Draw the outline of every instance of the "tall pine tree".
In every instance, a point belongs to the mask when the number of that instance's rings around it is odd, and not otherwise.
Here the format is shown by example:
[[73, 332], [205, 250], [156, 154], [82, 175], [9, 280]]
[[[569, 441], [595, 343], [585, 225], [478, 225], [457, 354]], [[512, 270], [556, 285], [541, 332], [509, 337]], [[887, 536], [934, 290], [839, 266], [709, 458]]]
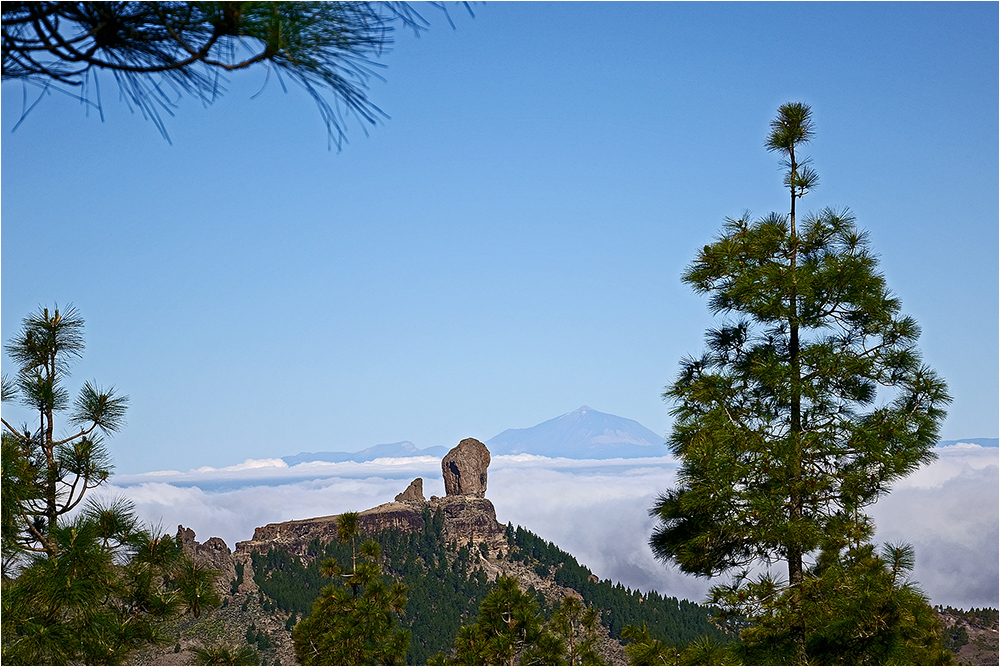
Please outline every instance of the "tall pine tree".
[[[18, 368], [15, 378], [3, 377], [3, 402], [18, 400], [33, 412], [38, 422], [16, 426], [2, 418], [2, 630], [0, 634], [3, 664], [122, 664], [131, 660], [135, 651], [160, 640], [162, 623], [185, 611], [198, 617], [203, 609], [220, 603], [214, 588], [216, 573], [190, 560], [183, 552], [180, 540], [143, 526], [129, 500], [96, 501], [90, 493], [105, 482], [114, 468], [100, 436], [113, 434], [123, 426], [128, 398], [86, 382], [72, 407], [66, 383], [73, 360], [83, 355], [83, 318], [71, 307], [63, 310], [43, 308], [27, 317], [5, 349]], [[58, 417], [69, 409], [68, 430], [58, 425]]]
[[[664, 393], [676, 418], [669, 445], [681, 462], [676, 486], [661, 495], [651, 513], [661, 520], [649, 542], [657, 557], [703, 577], [784, 560], [788, 581], [770, 581], [782, 595], [790, 649], [787, 660], [806, 663], [809, 628], [804, 613], [803, 591], [817, 553], [839, 554], [845, 547], [860, 548], [874, 535], [873, 521], [863, 512], [901, 478], [934, 459], [933, 449], [949, 398], [944, 382], [922, 362], [916, 344], [920, 329], [914, 319], [900, 314], [900, 301], [888, 290], [865, 232], [858, 230], [851, 212], [828, 209], [799, 218], [797, 202], [819, 182], [816, 173], [798, 151], [814, 135], [810, 109], [801, 102], [781, 105], [765, 146], [782, 156], [790, 212], [726, 220], [721, 237], [704, 247], [682, 277], [696, 292], [708, 295], [710, 310], [729, 317], [706, 334], [707, 350], [698, 358], [684, 358], [676, 380]], [[734, 597], [762, 594], [765, 588], [737, 588]]]

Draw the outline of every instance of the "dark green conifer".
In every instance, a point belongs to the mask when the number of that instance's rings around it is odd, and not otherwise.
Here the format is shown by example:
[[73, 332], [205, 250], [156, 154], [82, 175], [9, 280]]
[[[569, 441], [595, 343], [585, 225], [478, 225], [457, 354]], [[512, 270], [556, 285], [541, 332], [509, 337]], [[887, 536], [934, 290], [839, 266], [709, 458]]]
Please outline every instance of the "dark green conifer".
[[931, 460], [948, 397], [944, 382], [922, 362], [916, 345], [920, 329], [914, 319], [900, 314], [900, 302], [887, 288], [868, 238], [848, 211], [827, 209], [800, 219], [795, 204], [818, 183], [817, 175], [797, 150], [814, 135], [810, 109], [802, 103], [781, 105], [765, 147], [782, 155], [790, 212], [752, 219], [749, 213], [726, 221], [721, 236], [700, 251], [682, 279], [708, 298], [711, 311], [731, 317], [705, 335], [708, 349], [701, 357], [683, 359], [679, 375], [663, 396], [673, 403], [674, 426], [669, 445], [681, 462], [676, 486], [662, 494], [651, 513], [661, 520], [650, 541], [655, 555], [693, 574], [709, 576], [778, 560], [787, 563], [787, 581], [773, 581], [774, 591], [745, 585], [735, 594], [783, 601], [790, 651], [775, 659], [803, 663], [810, 659], [805, 594], [816, 574], [809, 569], [821, 549], [832, 554], [847, 548], [863, 549], [875, 530], [864, 510], [889, 491], [893, 483]]
[[562, 654], [558, 639], [546, 630], [536, 602], [533, 596], [520, 590], [518, 582], [515, 578], [499, 576], [494, 587], [481, 604], [476, 622], [462, 627], [455, 638], [452, 658], [442, 661], [448, 664], [473, 665], [556, 664]]
[[293, 636], [296, 655], [302, 665], [350, 665], [401, 664], [409, 643], [410, 631], [400, 627], [399, 620], [406, 604], [406, 586], [398, 582], [388, 583], [383, 576], [380, 563], [381, 551], [379, 544], [369, 539], [355, 549], [356, 538], [360, 532], [357, 513], [346, 513], [338, 518], [338, 537], [341, 542], [352, 546], [352, 570], [346, 573], [333, 557], [324, 561], [322, 568], [324, 575], [333, 579], [334, 583], [323, 588], [313, 605], [312, 614], [294, 627]]
[[601, 615], [595, 607], [586, 605], [576, 597], [567, 596], [561, 602], [549, 621], [548, 628], [561, 644], [561, 652], [568, 665], [600, 665], [604, 664], [597, 652], [598, 629]]
[[[6, 664], [122, 664], [138, 649], [160, 641], [159, 623], [185, 610], [197, 617], [204, 608], [219, 604], [214, 584], [217, 573], [197, 565], [184, 556], [180, 540], [141, 526], [130, 501], [97, 502], [86, 495], [106, 481], [113, 467], [100, 438], [122, 427], [128, 398], [85, 382], [72, 408], [65, 384], [73, 360], [83, 355], [83, 319], [72, 306], [62, 311], [43, 308], [24, 319], [22, 328], [5, 348], [18, 369], [14, 379], [3, 378], [3, 402], [18, 399], [37, 416], [37, 424], [15, 427], [3, 419], [2, 448], [3, 529], [2, 662]], [[70, 409], [67, 434], [57, 424], [59, 415]]]

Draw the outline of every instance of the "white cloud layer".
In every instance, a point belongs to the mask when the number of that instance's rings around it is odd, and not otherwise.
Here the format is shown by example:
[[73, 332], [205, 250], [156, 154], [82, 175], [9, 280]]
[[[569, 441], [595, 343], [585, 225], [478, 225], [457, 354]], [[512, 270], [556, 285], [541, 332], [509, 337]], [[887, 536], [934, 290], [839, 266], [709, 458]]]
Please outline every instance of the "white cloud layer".
[[[570, 553], [600, 576], [636, 588], [701, 601], [710, 584], [655, 561], [646, 543], [655, 523], [647, 514], [657, 495], [673, 483], [677, 463], [670, 457], [606, 460], [551, 459], [532, 455], [494, 456], [489, 473], [488, 496], [496, 507], [498, 520], [523, 526]], [[201, 541], [216, 535], [231, 545], [252, 538], [254, 528], [270, 523], [361, 510], [392, 500], [415, 476], [423, 477], [425, 495], [444, 495], [439, 458], [420, 457], [405, 459], [382, 459], [365, 463], [310, 463], [289, 467], [279, 459], [253, 460], [225, 468], [202, 468], [184, 473], [172, 471], [115, 477], [107, 493], [125, 495], [135, 502], [141, 518], [172, 532], [178, 523], [194, 529]], [[894, 492], [871, 509], [879, 529], [876, 540], [913, 543], [918, 555], [914, 575], [934, 603], [963, 607], [998, 606], [1000, 515], [998, 449], [962, 444], [939, 449], [939, 459], [898, 484]]]

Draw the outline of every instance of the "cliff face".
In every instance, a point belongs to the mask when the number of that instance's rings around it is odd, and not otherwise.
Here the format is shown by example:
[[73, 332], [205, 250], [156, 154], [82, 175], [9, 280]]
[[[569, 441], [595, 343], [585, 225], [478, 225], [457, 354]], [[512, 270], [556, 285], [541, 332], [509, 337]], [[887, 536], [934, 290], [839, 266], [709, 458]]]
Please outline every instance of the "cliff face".
[[[421, 502], [389, 502], [360, 513], [359, 525], [363, 533], [370, 534], [392, 529], [408, 532], [422, 531], [425, 525], [424, 508], [429, 509], [431, 516], [441, 509], [447, 539], [461, 544], [485, 542], [492, 546], [504, 541], [504, 526], [497, 522], [494, 505], [487, 499], [468, 496], [448, 496]], [[306, 557], [308, 544], [317, 538], [324, 545], [337, 539], [337, 515], [324, 517], [270, 524], [256, 529], [252, 540], [236, 543], [236, 554], [265, 553], [272, 548], [278, 548], [301, 557]]]
[[456, 541], [459, 545], [471, 543], [486, 543], [493, 549], [500, 543], [505, 543], [505, 528], [496, 519], [495, 509], [491, 501], [483, 497], [463, 496], [448, 496], [442, 499], [432, 500], [430, 507], [432, 515], [438, 508], [442, 510], [445, 534], [448, 540]]
[[[282, 664], [296, 664], [286, 616], [263, 607], [264, 595], [255, 581], [253, 554], [266, 554], [274, 548], [297, 557], [305, 564], [315, 557], [308, 547], [315, 539], [324, 546], [337, 539], [337, 515], [274, 523], [256, 528], [251, 539], [237, 543], [233, 552], [220, 538], [211, 537], [204, 544], [197, 542], [194, 530], [179, 525], [177, 534], [186, 553], [197, 561], [219, 572], [215, 587], [227, 605], [208, 614], [213, 618], [226, 618], [224, 625], [230, 638], [241, 636], [247, 627], [265, 630], [276, 644], [268, 650], [268, 660], [277, 659]], [[440, 515], [439, 534], [447, 543], [487, 545], [488, 552], [509, 551], [504, 526], [498, 523], [492, 502], [484, 497], [489, 453], [483, 444], [468, 438], [452, 451], [452, 456], [441, 466], [446, 479], [450, 475], [454, 483], [445, 487], [448, 494], [444, 498], [432, 497], [429, 501], [424, 498], [422, 479], [415, 479], [395, 500], [359, 513], [359, 526], [362, 533], [371, 535], [387, 530], [410, 532], [424, 531], [427, 520]], [[149, 658], [157, 664], [187, 664], [192, 655], [188, 650], [196, 646], [198, 641], [184, 639], [178, 643], [182, 651]], [[542, 587], [542, 581], [529, 567], [518, 573]], [[483, 559], [491, 580], [503, 571]]]
[[[492, 548], [504, 541], [504, 527], [497, 522], [495, 509], [491, 501], [485, 498], [489, 452], [481, 442], [468, 437], [450, 451], [441, 462], [447, 494], [444, 498], [432, 496], [429, 502], [423, 498], [422, 479], [416, 478], [395, 500], [360, 513], [359, 525], [363, 533], [371, 534], [390, 529], [410, 532], [423, 530], [425, 522], [424, 510], [428, 509], [431, 516], [441, 509], [447, 539], [462, 544], [486, 542]], [[273, 547], [301, 557], [307, 557], [307, 547], [315, 538], [325, 545], [337, 538], [337, 515], [270, 524], [256, 529], [251, 540], [237, 543], [235, 554], [265, 553]], [[218, 539], [213, 537], [206, 545]]]

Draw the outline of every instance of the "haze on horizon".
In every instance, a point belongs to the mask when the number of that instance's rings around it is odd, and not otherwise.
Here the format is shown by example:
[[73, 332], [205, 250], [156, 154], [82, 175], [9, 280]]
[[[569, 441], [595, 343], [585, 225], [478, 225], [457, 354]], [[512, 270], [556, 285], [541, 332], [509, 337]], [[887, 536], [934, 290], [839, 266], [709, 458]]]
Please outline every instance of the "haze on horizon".
[[[646, 543], [655, 522], [647, 513], [657, 495], [675, 482], [677, 461], [642, 424], [585, 406], [526, 429], [508, 430], [485, 441], [492, 455], [487, 496], [494, 501], [500, 521], [523, 526], [573, 554], [600, 576], [641, 591], [655, 589], [661, 593], [701, 601], [710, 584], [655, 561]], [[366, 460], [332, 462], [317, 455], [247, 460], [219, 468], [205, 466], [185, 471], [158, 471], [112, 477], [112, 491], [131, 498], [146, 521], [171, 528], [177, 523], [193, 529], [201, 538], [222, 537], [231, 548], [265, 524], [363, 510], [389, 501], [415, 477], [423, 477], [426, 496], [444, 495], [440, 452], [386, 446]], [[936, 449], [938, 459], [895, 485], [893, 492], [870, 509], [878, 528], [876, 542], [913, 543], [917, 556], [914, 576], [937, 604], [966, 608], [1000, 605], [1000, 503], [988, 501], [1000, 484], [1000, 449], [993, 440], [983, 443], [946, 443]]]

